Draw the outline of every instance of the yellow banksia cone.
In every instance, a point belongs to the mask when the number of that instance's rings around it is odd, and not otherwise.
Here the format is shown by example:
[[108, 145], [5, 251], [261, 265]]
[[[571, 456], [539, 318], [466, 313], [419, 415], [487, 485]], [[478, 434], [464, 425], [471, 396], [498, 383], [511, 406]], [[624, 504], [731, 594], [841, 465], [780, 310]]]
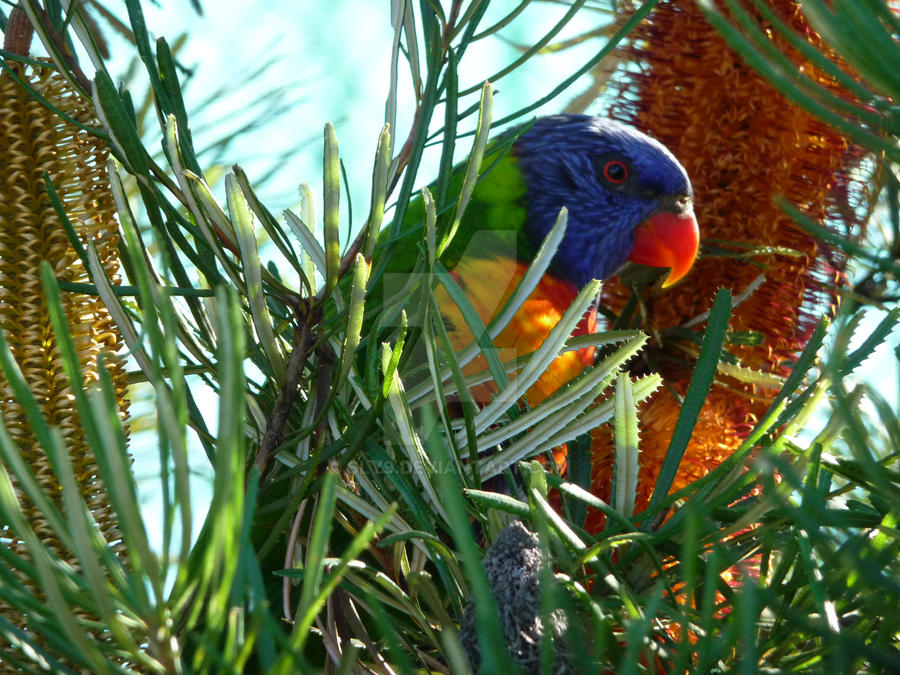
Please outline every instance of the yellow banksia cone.
[[[0, 73], [0, 327], [48, 423], [61, 429], [82, 495], [106, 541], [121, 553], [121, 536], [96, 464], [94, 450], [87, 445], [48, 312], [40, 277], [41, 262], [47, 260], [59, 281], [90, 282], [82, 262], [71, 245], [45, 186], [44, 175], [48, 176], [75, 231], [85, 245], [94, 245], [109, 277], [118, 284], [117, 224], [114, 204], [106, 177], [107, 149], [103, 141], [77, 125], [97, 126], [90, 104], [49, 65], [33, 65], [7, 61], [8, 69]], [[123, 343], [114, 321], [98, 297], [64, 290], [61, 298], [87, 386], [98, 379], [98, 354], [105, 352], [123, 420], [127, 420], [126, 375], [123, 358], [116, 356]], [[8, 382], [0, 373], [0, 405], [3, 421], [46, 493], [62, 508], [60, 485], [25, 416], [23, 407], [14, 397]], [[20, 505], [38, 536], [65, 561], [73, 556], [62, 548], [38, 509], [21, 493]], [[24, 548], [16, 533], [0, 529], [0, 534], [14, 551]], [[28, 84], [34, 93], [22, 86], [12, 74]]]
[[[707, 252], [719, 247], [738, 256], [705, 255], [679, 285], [660, 293], [652, 289], [644, 296], [645, 326], [659, 332], [682, 325], [707, 311], [718, 288], [730, 288], [735, 297], [750, 293], [733, 311], [729, 329], [761, 338], [761, 342], [729, 347], [745, 366], [776, 376], [786, 375], [789, 362], [799, 353], [819, 319], [830, 311], [842, 273], [842, 260], [794, 223], [772, 200], [781, 194], [815, 220], [851, 233], [862, 224], [854, 197], [862, 194], [861, 185], [851, 177], [861, 154], [846, 138], [783, 98], [764, 78], [747, 66], [707, 21], [695, 0], [663, 0], [634, 32], [630, 58], [642, 67], [626, 77], [611, 115], [645, 130], [668, 146], [686, 167], [694, 185], [696, 213]], [[720, 375], [702, 410], [671, 491], [678, 490], [711, 470], [734, 452], [766, 408], [776, 390]], [[697, 346], [669, 339], [652, 356], [667, 385], [653, 396], [641, 414], [641, 464], [637, 510], [646, 505], [655, 485], [681, 407], [674, 394], [684, 395], [692, 373], [689, 355], [696, 355]], [[593, 445], [592, 490], [602, 496], [608, 495], [612, 469], [612, 445], [608, 429], [597, 429]], [[819, 39], [806, 24], [797, 0], [769, 0], [769, 6], [798, 33], [819, 47]], [[604, 303], [617, 310], [624, 306], [632, 291], [617, 281], [604, 286]], [[831, 81], [795, 51], [787, 51], [794, 63], [818, 83], [840, 93]], [[770, 250], [741, 257], [742, 253], [764, 247]], [[753, 292], [753, 285], [763, 273], [766, 280]], [[601, 527], [602, 519], [588, 524], [592, 530]]]

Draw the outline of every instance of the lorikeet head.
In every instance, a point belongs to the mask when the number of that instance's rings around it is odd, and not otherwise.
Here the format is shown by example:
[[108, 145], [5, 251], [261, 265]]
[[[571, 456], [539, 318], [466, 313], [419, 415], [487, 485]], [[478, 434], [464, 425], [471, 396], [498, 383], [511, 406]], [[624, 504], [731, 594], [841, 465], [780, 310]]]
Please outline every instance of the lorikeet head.
[[693, 190], [685, 170], [673, 155], [660, 143], [631, 127], [611, 120], [591, 116], [566, 114], [540, 118], [515, 142], [513, 149], [528, 189], [528, 218], [524, 232], [537, 246], [550, 230], [561, 208], [567, 207], [569, 214], [566, 234], [553, 261], [554, 272], [580, 287], [593, 278], [605, 279], [612, 275], [628, 260], [644, 265], [672, 268], [663, 286], [670, 285], [685, 275], [692, 265], [699, 247], [699, 233], [692, 206]]

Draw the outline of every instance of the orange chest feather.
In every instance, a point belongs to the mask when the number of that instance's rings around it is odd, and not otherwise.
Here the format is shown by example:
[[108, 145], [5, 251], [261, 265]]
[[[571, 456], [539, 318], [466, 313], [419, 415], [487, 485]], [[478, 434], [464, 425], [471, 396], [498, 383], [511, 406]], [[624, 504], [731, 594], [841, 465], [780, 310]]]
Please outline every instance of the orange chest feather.
[[[577, 295], [577, 289], [570, 283], [545, 275], [523, 305], [493, 342], [500, 351], [500, 357], [505, 362], [529, 354], [537, 349], [556, 325]], [[467, 296], [483, 322], [487, 325], [502, 309], [526, 271], [527, 265], [507, 258], [463, 258], [451, 273]], [[543, 375], [525, 394], [530, 406], [537, 405], [593, 362], [594, 348], [564, 352], [553, 361]], [[458, 308], [443, 288], [438, 287], [436, 296], [454, 348], [459, 351], [472, 342], [473, 337]], [[590, 310], [578, 326], [574, 334], [594, 333], [597, 327], [595, 310]], [[465, 368], [466, 375], [485, 370], [484, 358], [480, 357]], [[488, 398], [493, 390], [473, 392], [477, 398]]]

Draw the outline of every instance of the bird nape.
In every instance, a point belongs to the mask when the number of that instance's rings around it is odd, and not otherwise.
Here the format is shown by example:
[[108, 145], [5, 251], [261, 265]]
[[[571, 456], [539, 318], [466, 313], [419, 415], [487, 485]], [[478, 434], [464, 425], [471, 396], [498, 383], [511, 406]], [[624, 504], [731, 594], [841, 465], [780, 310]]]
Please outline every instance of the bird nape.
[[[547, 272], [494, 342], [504, 361], [531, 353], [538, 348], [588, 281], [612, 277], [626, 262], [671, 269], [661, 286], [669, 286], [687, 274], [698, 252], [699, 234], [692, 207], [693, 191], [685, 169], [663, 145], [632, 127], [607, 119], [583, 115], [565, 114], [538, 118], [527, 130], [515, 129], [489, 144], [479, 180], [457, 230], [440, 259], [486, 325], [501, 311], [564, 207], [568, 210], [567, 229]], [[394, 278], [392, 288], [407, 290], [387, 303], [397, 307], [411, 303], [407, 276], [415, 272], [423, 235], [424, 208], [421, 198], [410, 204], [399, 239], [381, 241], [375, 255], [388, 256], [384, 261], [385, 279]], [[562, 353], [524, 396], [529, 405], [535, 406], [593, 362], [593, 348]], [[474, 339], [461, 311], [440, 283], [434, 294], [454, 349], [459, 352]], [[596, 310], [587, 312], [575, 334], [597, 332]], [[486, 402], [495, 391], [487, 385], [473, 390], [477, 401]], [[485, 369], [483, 358], [467, 365], [466, 375]], [[450, 190], [462, 183], [462, 169], [456, 169]], [[388, 283], [379, 281], [386, 298]]]

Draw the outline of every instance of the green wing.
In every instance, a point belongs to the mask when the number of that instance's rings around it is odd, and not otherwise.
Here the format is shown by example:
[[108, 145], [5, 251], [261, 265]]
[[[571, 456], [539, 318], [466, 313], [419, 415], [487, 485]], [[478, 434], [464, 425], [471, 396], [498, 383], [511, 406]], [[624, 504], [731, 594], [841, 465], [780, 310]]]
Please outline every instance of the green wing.
[[[462, 257], [494, 257], [528, 259], [534, 254], [528, 248], [521, 233], [526, 214], [526, 188], [515, 156], [510, 151], [513, 134], [504, 134], [489, 145], [482, 163], [480, 174], [462, 220], [441, 260], [443, 267], [453, 271]], [[415, 329], [417, 310], [422, 306], [421, 285], [416, 283], [417, 274], [425, 270], [425, 212], [423, 199], [419, 196], [410, 202], [398, 235], [392, 236], [388, 227], [383, 231], [375, 250], [366, 304], [363, 333], [363, 343], [380, 342], [394, 328], [400, 325], [400, 311], [405, 308], [411, 328]], [[450, 231], [465, 173], [465, 164], [453, 168], [446, 203], [437, 205], [436, 241], [440, 241]]]
[[[442, 264], [449, 269], [453, 268], [468, 248], [473, 234], [477, 232], [490, 231], [521, 232], [526, 217], [525, 202], [526, 187], [516, 158], [508, 152], [510, 144], [497, 140], [489, 147], [482, 165], [480, 175], [459, 227], [450, 245], [441, 258]], [[384, 261], [384, 271], [393, 273], [412, 272], [424, 251], [425, 241], [425, 213], [423, 199], [419, 196], [410, 203], [399, 235], [392, 239], [386, 231], [379, 241], [375, 254], [376, 269], [380, 260]], [[448, 192], [452, 202], [438, 206], [438, 220], [437, 241], [451, 228], [455, 204], [463, 185], [465, 166], [459, 165], [454, 170]], [[519, 255], [533, 254], [522, 241]]]

